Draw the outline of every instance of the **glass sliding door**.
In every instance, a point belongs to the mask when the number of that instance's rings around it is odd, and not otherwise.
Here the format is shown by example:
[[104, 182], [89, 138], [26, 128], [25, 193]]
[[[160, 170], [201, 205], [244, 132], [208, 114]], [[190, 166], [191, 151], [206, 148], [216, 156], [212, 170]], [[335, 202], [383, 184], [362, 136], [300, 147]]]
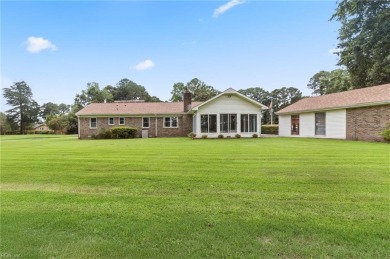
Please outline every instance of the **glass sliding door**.
[[255, 114], [241, 114], [241, 132], [257, 132], [257, 115]]
[[237, 114], [220, 114], [220, 132], [223, 133], [236, 133], [237, 131]]
[[201, 132], [204, 133], [216, 133], [217, 131], [217, 115], [215, 114], [210, 114], [206, 115], [201, 115]]

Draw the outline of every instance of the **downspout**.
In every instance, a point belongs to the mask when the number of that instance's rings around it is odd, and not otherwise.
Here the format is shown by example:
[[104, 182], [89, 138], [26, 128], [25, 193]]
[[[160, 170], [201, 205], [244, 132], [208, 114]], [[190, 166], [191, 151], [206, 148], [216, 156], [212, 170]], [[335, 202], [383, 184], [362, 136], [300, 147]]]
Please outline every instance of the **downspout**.
[[80, 118], [78, 115], [77, 119], [78, 117], [78, 137], [80, 140]]
[[157, 116], [155, 113], [155, 137], [159, 136], [158, 135], [157, 132], [158, 128], [157, 123], [158, 119], [157, 121]]

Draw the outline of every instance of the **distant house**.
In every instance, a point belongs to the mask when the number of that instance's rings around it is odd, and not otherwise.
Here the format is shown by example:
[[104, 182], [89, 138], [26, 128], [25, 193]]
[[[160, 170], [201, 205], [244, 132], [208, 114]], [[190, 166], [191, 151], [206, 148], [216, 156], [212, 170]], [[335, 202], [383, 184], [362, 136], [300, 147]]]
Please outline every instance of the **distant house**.
[[383, 139], [377, 134], [386, 128], [386, 124], [390, 122], [390, 84], [382, 85], [347, 91], [343, 92], [314, 97], [305, 98], [275, 113], [279, 116], [279, 136], [305, 137], [329, 138], [374, 141], [382, 141]]
[[41, 124], [34, 126], [33, 130], [38, 133], [43, 132], [51, 132], [52, 130], [45, 124]]
[[221, 134], [232, 137], [239, 133], [242, 137], [252, 137], [253, 134], [261, 134], [261, 112], [267, 108], [267, 107], [243, 95], [232, 89], [228, 89], [215, 97], [203, 103], [197, 102], [192, 103], [192, 97], [190, 92], [184, 93], [183, 102], [152, 102], [128, 101], [109, 103], [93, 103], [88, 105], [77, 113], [79, 130], [78, 135], [80, 139], [84, 139], [89, 138], [101, 130], [117, 126], [128, 126], [137, 128], [140, 137], [168, 137], [187, 136], [188, 133], [193, 132], [198, 139], [204, 135], [214, 138]]

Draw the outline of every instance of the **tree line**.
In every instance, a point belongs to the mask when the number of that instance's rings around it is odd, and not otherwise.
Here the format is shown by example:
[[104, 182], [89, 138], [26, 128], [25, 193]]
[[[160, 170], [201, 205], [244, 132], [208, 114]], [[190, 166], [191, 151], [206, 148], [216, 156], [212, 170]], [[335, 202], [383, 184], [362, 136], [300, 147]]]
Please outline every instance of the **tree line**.
[[[314, 95], [320, 95], [344, 91], [376, 85], [390, 83], [390, 0], [363, 1], [359, 0], [341, 0], [338, 5], [331, 19], [341, 22], [338, 39], [339, 41], [336, 52], [339, 58], [338, 64], [341, 68], [330, 71], [321, 71], [312, 76], [307, 85]], [[95, 82], [87, 83], [86, 89], [77, 94], [72, 105], [62, 104], [46, 103], [41, 106], [35, 101], [30, 87], [24, 81], [15, 83], [8, 88], [3, 88], [3, 95], [7, 102], [12, 108], [4, 113], [0, 113], [0, 133], [17, 130], [22, 134], [36, 123], [45, 122], [52, 130], [69, 133], [77, 133], [77, 118], [75, 114], [89, 103], [100, 102], [112, 102], [120, 100], [143, 100], [147, 102], [157, 102], [161, 101], [158, 97], [150, 95], [144, 87], [128, 79], [124, 78], [114, 86], [108, 85], [102, 88]], [[293, 87], [283, 87], [269, 92], [260, 87], [254, 87], [245, 89], [240, 89], [239, 92], [269, 107], [272, 103], [271, 112], [275, 112], [303, 98], [301, 91]], [[191, 91], [193, 95], [193, 101], [205, 101], [221, 93], [213, 87], [195, 77], [185, 84], [181, 82], [174, 83], [169, 101], [175, 102], [182, 101], [182, 95], [185, 90]], [[261, 122], [266, 124], [271, 122], [270, 113], [265, 113]], [[274, 115], [275, 121], [277, 124], [277, 116]]]

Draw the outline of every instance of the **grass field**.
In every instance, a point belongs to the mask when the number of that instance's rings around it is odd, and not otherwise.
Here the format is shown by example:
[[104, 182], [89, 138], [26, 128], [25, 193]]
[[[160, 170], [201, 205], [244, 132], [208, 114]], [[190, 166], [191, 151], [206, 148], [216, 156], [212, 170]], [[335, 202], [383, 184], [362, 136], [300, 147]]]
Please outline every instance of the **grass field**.
[[306, 258], [313, 257], [390, 258], [390, 148], [389, 144], [326, 140], [285, 138], [193, 140], [182, 138], [116, 140], [78, 140], [73, 136], [1, 136], [1, 256], [11, 258], [207, 258]]

